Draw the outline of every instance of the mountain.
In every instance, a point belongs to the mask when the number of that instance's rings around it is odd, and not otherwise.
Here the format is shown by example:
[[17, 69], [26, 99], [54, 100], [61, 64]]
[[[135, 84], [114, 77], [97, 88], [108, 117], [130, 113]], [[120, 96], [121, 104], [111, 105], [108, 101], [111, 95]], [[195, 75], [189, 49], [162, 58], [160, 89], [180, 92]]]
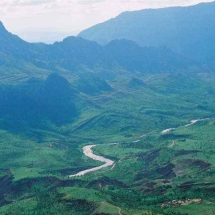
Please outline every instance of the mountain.
[[135, 89], [144, 88], [148, 86], [144, 83], [144, 82], [137, 78], [132, 78], [126, 85], [127, 87]]
[[[131, 40], [115, 39], [104, 45], [78, 37], [69, 37], [52, 45], [28, 43], [8, 32], [1, 22], [0, 27], [0, 172], [0, 215], [43, 215], [47, 214], [58, 215], [108, 215], [125, 214], [136, 215], [140, 214], [167, 215], [214, 215], [215, 201], [215, 155], [214, 151], [215, 109], [215, 75], [204, 70], [196, 63], [164, 46], [154, 47], [144, 47]], [[110, 160], [111, 166], [103, 164]], [[83, 170], [88, 174], [82, 176]], [[78, 177], [70, 177], [78, 174]]]
[[164, 46], [179, 54], [211, 67], [214, 68], [215, 50], [215, 44], [212, 39], [215, 38], [215, 19], [214, 15], [215, 11], [215, 2], [210, 3], [203, 3], [198, 5], [187, 7], [177, 7], [158, 9], [147, 9], [139, 11], [125, 12], [115, 18], [87, 29], [80, 33], [79, 36], [86, 39], [97, 42], [100, 44], [106, 44], [115, 39], [125, 39], [132, 40], [142, 46]]
[[101, 79], [97, 77], [98, 78], [92, 77], [84, 77], [86, 78], [81, 78], [73, 84], [76, 86], [76, 89], [83, 93], [90, 95], [94, 95], [103, 93], [104, 92], [111, 92], [112, 90], [111, 86], [104, 80], [101, 80]]
[[39, 54], [43, 49], [47, 45], [40, 43], [36, 44], [32, 44], [25, 41], [18, 37], [18, 36], [11, 33], [7, 31], [2, 22], [0, 22], [0, 47], [1, 61], [1, 65], [3, 62], [6, 66], [7, 63], [10, 67], [11, 61], [15, 61], [24, 62], [24, 61], [29, 62], [33, 62], [35, 56]]
[[10, 33], [6, 30], [2, 22], [0, 22], [0, 57], [1, 55], [0, 61], [1, 65], [7, 67], [7, 66], [11, 66], [16, 63], [16, 60], [14, 59], [19, 59], [20, 61], [25, 59], [29, 54], [28, 48], [28, 44], [17, 36]]
[[195, 65], [192, 62], [174, 53], [170, 50], [161, 48], [146, 48], [138, 46], [137, 44], [131, 41], [125, 40], [118, 40], [112, 41], [105, 46], [98, 45], [97, 43], [75, 37], [70, 37], [59, 43], [56, 43], [50, 47], [49, 53], [48, 53], [50, 61], [53, 65], [56, 64], [65, 69], [70, 70], [80, 70], [83, 66], [96, 71], [100, 68], [111, 70], [114, 70], [118, 68], [133, 72], [134, 71], [147, 72], [176, 71], [182, 69], [188, 69], [191, 65]]
[[191, 61], [179, 55], [174, 53], [170, 50], [164, 47], [142, 47], [138, 46], [135, 42], [123, 39], [121, 40], [116, 40], [112, 41], [105, 46], [104, 46], [108, 53], [112, 57], [111, 61], [125, 68], [129, 71], [139, 71], [147, 73], [170, 72], [189, 69], [189, 67], [196, 65]]
[[2, 76], [1, 82], [8, 82], [13, 83], [22, 80], [26, 81], [26, 77], [33, 77], [37, 76], [41, 78], [42, 77], [46, 77], [52, 72], [47, 70], [47, 65], [45, 68], [43, 61], [39, 60], [38, 57], [41, 53], [43, 53], [46, 46], [45, 44], [32, 44], [27, 42], [7, 31], [2, 22], [0, 22], [0, 66], [1, 78]]
[[171, 72], [183, 70], [186, 71], [198, 66], [197, 64], [177, 54], [166, 48], [142, 47], [131, 41], [127, 40], [115, 40], [104, 46], [99, 45], [98, 43], [86, 40], [79, 37], [68, 37], [61, 42], [57, 42], [52, 45], [48, 45], [40, 43], [29, 43], [24, 41], [17, 36], [9, 33], [1, 22], [0, 27], [1, 31], [0, 32], [0, 71], [10, 79], [10, 77], [17, 78], [18, 80], [30, 77], [38, 77], [43, 79], [53, 72], [63, 73], [67, 73], [71, 75], [71, 72], [80, 75], [84, 73], [84, 76], [91, 73], [95, 76], [100, 76], [95, 74], [98, 73], [103, 80], [106, 75], [101, 75], [103, 73], [113, 73], [114, 77], [119, 70], [123, 71], [149, 73]]
[[72, 122], [73, 118], [78, 115], [74, 102], [74, 100], [78, 95], [77, 91], [72, 88], [68, 81], [64, 78], [56, 74], [51, 74], [45, 81], [41, 80], [37, 80], [33, 79], [25, 83], [20, 84], [16, 86], [6, 85], [0, 86], [0, 110], [1, 126], [8, 129], [12, 129], [17, 128], [22, 129], [25, 127], [38, 127], [45, 126], [46, 122], [50, 122], [58, 126], [65, 123]]

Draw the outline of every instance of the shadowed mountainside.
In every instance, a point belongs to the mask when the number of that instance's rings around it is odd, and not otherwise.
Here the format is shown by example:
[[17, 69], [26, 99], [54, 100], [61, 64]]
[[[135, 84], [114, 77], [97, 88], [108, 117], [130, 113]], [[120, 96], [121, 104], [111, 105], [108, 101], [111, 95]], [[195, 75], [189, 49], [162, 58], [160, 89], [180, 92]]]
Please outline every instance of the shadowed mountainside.
[[[73, 73], [77, 74], [85, 72], [84, 76], [88, 73], [99, 73], [103, 78], [109, 74], [116, 75], [119, 70], [123, 71], [147, 73], [175, 72], [188, 70], [195, 71], [199, 66], [195, 63], [179, 55], [174, 53], [166, 48], [144, 48], [131, 41], [123, 40], [116, 40], [105, 46], [102, 46], [94, 42], [83, 39], [79, 37], [68, 37], [61, 42], [57, 42], [52, 45], [48, 45], [40, 43], [36, 44], [27, 43], [17, 36], [8, 32], [0, 22], [0, 70], [4, 76], [15, 77], [20, 80], [23, 77], [38, 77], [43, 78], [52, 72], [67, 73]], [[107, 75], [103, 74], [106, 70]], [[4, 81], [5, 78], [1, 80]]]
[[134, 41], [142, 46], [156, 46], [154, 47], [164, 46], [169, 48], [176, 53], [177, 53], [201, 63], [214, 70], [215, 46], [212, 41], [215, 36], [214, 27], [215, 29], [215, 19], [214, 15], [215, 9], [215, 2], [210, 3], [204, 3], [197, 5], [186, 7], [177, 7], [158, 9], [146, 9], [138, 11], [128, 12], [124, 12], [115, 18], [94, 26], [81, 32], [79, 36], [86, 39], [97, 42], [101, 44], [106, 44], [115, 39], [126, 39]]

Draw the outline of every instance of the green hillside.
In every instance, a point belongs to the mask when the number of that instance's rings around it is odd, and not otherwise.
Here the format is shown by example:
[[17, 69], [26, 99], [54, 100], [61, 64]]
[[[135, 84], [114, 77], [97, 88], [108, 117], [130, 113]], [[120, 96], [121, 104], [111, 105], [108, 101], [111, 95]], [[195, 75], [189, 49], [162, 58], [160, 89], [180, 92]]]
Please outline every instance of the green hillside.
[[61, 42], [57, 42], [51, 45], [40, 43], [29, 43], [8, 32], [1, 21], [0, 24], [0, 70], [2, 77], [0, 83], [5, 84], [16, 84], [20, 82], [24, 82], [33, 77], [44, 79], [50, 74], [55, 72], [72, 81], [82, 78], [91, 77], [89, 78], [113, 79], [119, 75], [119, 73], [124, 73], [124, 74], [137, 72], [144, 73], [166, 73], [177, 72], [181, 70], [195, 73], [201, 70], [201, 66], [180, 55], [174, 53], [166, 48], [140, 47], [136, 43], [126, 40], [113, 41], [106, 46], [102, 46], [94, 42], [77, 37], [70, 37], [66, 38]]
[[[193, 119], [214, 117], [214, 79], [202, 79], [181, 74], [164, 76], [160, 75], [127, 78], [125, 82], [121, 77], [104, 85], [111, 89], [105, 92], [103, 88], [97, 88], [100, 84], [92, 85], [101, 91], [97, 94], [81, 92], [77, 81], [70, 83], [65, 79], [53, 73], [46, 81], [36, 79], [32, 79], [25, 83], [13, 87], [4, 85], [1, 95], [6, 107], [13, 107], [13, 109], [4, 108], [1, 117], [1, 133], [0, 144], [2, 172], [0, 178], [1, 188], [0, 193], [3, 197], [0, 202], [1, 206], [0, 210], [2, 214], [25, 214], [43, 214], [47, 211], [55, 211], [54, 214], [93, 214], [103, 214], [117, 214], [120, 208], [123, 214], [154, 214], [196, 214], [207, 209], [208, 214], [213, 214], [213, 176], [213, 140], [214, 120], [205, 120], [189, 127], [183, 126]], [[102, 164], [83, 155], [82, 147], [87, 144], [96, 144], [97, 142], [104, 144], [94, 149], [95, 153], [109, 158], [115, 161], [115, 167], [111, 170], [107, 168], [79, 178], [67, 178], [74, 173], [100, 165]], [[188, 201], [189, 198], [192, 203], [181, 207], [177, 201], [173, 207], [173, 200], [182, 201]], [[179, 128], [172, 132], [162, 135], [161, 131], [168, 128]], [[201, 198], [201, 203], [197, 205], [191, 201]], [[118, 145], [105, 145], [112, 142], [118, 142]], [[11, 102], [15, 99], [17, 105], [12, 106]], [[38, 99], [43, 106], [37, 106]], [[5, 97], [10, 92], [15, 92], [10, 94], [9, 98]], [[23, 111], [22, 120], [18, 119]], [[135, 86], [130, 88], [132, 82]], [[29, 106], [26, 106], [28, 100]]]
[[212, 64], [214, 57], [213, 31], [214, 21], [214, 2], [191, 7], [173, 8], [124, 13], [116, 18], [85, 31], [81, 35], [88, 35], [91, 40], [97, 40], [104, 45], [78, 37], [69, 37], [60, 42], [49, 45], [41, 43], [29, 43], [8, 32], [0, 21], [0, 215], [203, 215], [215, 215], [215, 155], [214, 151], [215, 111], [215, 76]]

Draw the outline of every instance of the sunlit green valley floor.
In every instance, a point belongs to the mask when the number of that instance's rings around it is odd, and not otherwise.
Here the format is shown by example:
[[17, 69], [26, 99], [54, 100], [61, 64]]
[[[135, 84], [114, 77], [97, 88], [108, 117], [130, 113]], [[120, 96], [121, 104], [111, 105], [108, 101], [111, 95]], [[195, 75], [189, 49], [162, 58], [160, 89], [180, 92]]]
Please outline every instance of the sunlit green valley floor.
[[[30, 130], [19, 132], [11, 130], [1, 129], [0, 134], [0, 193], [3, 198], [0, 199], [0, 214], [66, 214], [78, 214], [82, 215], [95, 214], [129, 214], [139, 215], [146, 214], [184, 214], [195, 215], [206, 214], [211, 215], [215, 213], [215, 198], [214, 194], [215, 186], [215, 155], [214, 151], [215, 137], [215, 122], [214, 118], [215, 104], [214, 82], [192, 82], [180, 76], [179, 77], [147, 78], [147, 87], [131, 89], [117, 82], [112, 84], [114, 92], [86, 98], [90, 105], [83, 105], [82, 100], [78, 105], [81, 115], [71, 124], [67, 124], [61, 127], [47, 130]], [[70, 178], [68, 176], [83, 170], [97, 166], [102, 164], [84, 156], [81, 148], [88, 144], [101, 144], [94, 149], [94, 153], [115, 160], [114, 168], [106, 168], [82, 177]], [[209, 118], [190, 126], [185, 127], [191, 120]], [[182, 206], [180, 202], [189, 200], [201, 200], [197, 203], [189, 202]], [[162, 130], [170, 128], [178, 128], [162, 135]], [[174, 88], [178, 82], [183, 83], [183, 87]], [[117, 145], [107, 145], [116, 141]]]

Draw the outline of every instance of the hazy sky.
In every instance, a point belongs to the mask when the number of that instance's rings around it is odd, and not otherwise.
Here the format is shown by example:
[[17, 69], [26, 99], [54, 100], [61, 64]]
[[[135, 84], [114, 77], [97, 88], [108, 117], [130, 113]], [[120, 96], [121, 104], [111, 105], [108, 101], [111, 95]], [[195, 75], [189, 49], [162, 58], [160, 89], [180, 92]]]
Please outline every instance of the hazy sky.
[[116, 16], [124, 11], [138, 10], [146, 8], [156, 8], [182, 5], [182, 6], [195, 4], [201, 2], [210, 2], [213, 0], [139, 0], [0, 0], [0, 19], [9, 31], [20, 36], [22, 38], [28, 41], [39, 42], [37, 41], [52, 42], [57, 40], [61, 40], [65, 37], [71, 35], [75, 35], [81, 31], [93, 25], [104, 21]]

